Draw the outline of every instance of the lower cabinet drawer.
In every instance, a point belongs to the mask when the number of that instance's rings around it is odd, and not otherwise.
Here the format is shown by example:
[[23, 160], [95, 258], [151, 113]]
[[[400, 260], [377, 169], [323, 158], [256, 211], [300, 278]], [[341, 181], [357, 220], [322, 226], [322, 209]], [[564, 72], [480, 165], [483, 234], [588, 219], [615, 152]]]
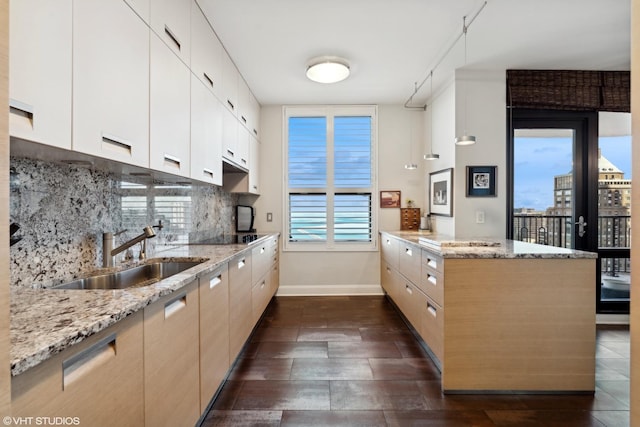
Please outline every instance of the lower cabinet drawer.
[[138, 312], [97, 334], [71, 347], [23, 373], [12, 378], [12, 409], [14, 417], [62, 417], [69, 420], [69, 425], [103, 426], [112, 425], [137, 427], [144, 425], [143, 386], [143, 333], [142, 312]]
[[427, 297], [421, 309], [421, 324], [420, 333], [423, 339], [441, 363], [443, 361], [444, 343], [444, 310], [430, 298]]
[[444, 274], [435, 270], [426, 268], [423, 265], [422, 276], [419, 285], [420, 289], [437, 304], [442, 307], [444, 304]]
[[251, 301], [252, 307], [252, 317], [254, 326], [258, 322], [269, 302], [273, 294], [273, 290], [271, 284], [272, 277], [271, 274], [267, 273], [252, 287]]

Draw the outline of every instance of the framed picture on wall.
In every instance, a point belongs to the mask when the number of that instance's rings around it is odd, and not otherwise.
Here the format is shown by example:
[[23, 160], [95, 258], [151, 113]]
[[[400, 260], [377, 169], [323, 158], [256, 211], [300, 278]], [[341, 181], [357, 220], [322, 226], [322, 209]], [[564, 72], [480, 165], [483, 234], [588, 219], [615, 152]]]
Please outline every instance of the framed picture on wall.
[[380, 208], [400, 208], [401, 204], [401, 191], [380, 191]]
[[467, 166], [466, 175], [466, 197], [496, 197], [496, 166]]
[[429, 202], [430, 212], [432, 215], [453, 216], [453, 168], [449, 168], [440, 171], [429, 173]]

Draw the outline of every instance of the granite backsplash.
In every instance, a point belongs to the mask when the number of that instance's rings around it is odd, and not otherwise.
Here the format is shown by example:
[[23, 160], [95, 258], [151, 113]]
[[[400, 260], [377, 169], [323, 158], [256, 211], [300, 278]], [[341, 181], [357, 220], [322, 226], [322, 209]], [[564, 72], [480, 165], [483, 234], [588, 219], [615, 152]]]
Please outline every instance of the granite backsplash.
[[[54, 280], [75, 278], [102, 266], [102, 233], [128, 230], [115, 238], [115, 246], [140, 234], [145, 225], [157, 224], [160, 219], [164, 226], [154, 239], [147, 239], [147, 256], [152, 257], [155, 251], [165, 246], [234, 232], [233, 211], [239, 197], [212, 185], [193, 186], [157, 183], [146, 184], [129, 176], [124, 177], [111, 173], [88, 169], [82, 166], [53, 163], [29, 159], [12, 157], [10, 166], [10, 221], [21, 226], [14, 236], [21, 239], [10, 248], [11, 285], [22, 287], [46, 286]], [[132, 248], [134, 257], [139, 255], [140, 244]]]

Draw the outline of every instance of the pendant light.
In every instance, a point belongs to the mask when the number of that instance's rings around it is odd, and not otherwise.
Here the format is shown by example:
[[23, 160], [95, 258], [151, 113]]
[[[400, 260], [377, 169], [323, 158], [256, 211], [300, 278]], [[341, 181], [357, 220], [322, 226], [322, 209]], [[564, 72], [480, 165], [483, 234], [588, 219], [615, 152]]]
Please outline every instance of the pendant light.
[[434, 125], [433, 120], [433, 107], [434, 103], [433, 94], [433, 69], [430, 73], [430, 97], [431, 101], [430, 122], [430, 152], [426, 154], [422, 157], [426, 160], [435, 160], [440, 158], [439, 154], [433, 153], [433, 129]]
[[412, 118], [410, 118], [409, 128], [410, 132], [410, 135], [409, 140], [410, 144], [409, 163], [405, 164], [405, 169], [410, 170], [416, 170], [418, 167], [416, 163], [413, 163], [413, 133], [413, 129]]
[[[476, 143], [476, 137], [471, 135], [467, 135], [466, 127], [467, 113], [467, 92], [466, 81], [464, 86], [463, 117], [463, 135], [455, 138], [455, 145], [471, 145]], [[464, 47], [464, 67], [467, 63], [467, 31], [468, 27], [466, 24], [466, 15], [463, 19], [463, 25]]]

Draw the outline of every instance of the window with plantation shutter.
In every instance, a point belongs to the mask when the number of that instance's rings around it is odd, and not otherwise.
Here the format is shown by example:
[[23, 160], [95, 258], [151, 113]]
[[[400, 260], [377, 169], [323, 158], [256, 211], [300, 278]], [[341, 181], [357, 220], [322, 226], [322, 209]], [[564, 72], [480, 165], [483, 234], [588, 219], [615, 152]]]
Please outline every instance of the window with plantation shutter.
[[376, 147], [376, 108], [372, 106], [361, 106], [347, 107], [337, 106], [333, 107], [285, 107], [285, 134], [286, 195], [285, 200], [286, 208], [285, 225], [288, 235], [284, 245], [286, 250], [375, 250], [375, 198], [377, 194], [374, 171]]

